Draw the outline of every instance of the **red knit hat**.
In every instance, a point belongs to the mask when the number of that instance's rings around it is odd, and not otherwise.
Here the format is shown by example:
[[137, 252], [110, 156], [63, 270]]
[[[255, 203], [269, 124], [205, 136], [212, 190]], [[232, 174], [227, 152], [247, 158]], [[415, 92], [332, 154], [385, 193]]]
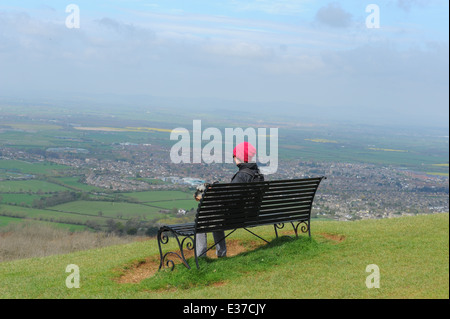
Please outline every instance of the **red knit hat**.
[[238, 159], [247, 163], [250, 160], [256, 155], [256, 148], [251, 145], [250, 143], [246, 142], [242, 142], [234, 148], [233, 152], [233, 156], [237, 157]]

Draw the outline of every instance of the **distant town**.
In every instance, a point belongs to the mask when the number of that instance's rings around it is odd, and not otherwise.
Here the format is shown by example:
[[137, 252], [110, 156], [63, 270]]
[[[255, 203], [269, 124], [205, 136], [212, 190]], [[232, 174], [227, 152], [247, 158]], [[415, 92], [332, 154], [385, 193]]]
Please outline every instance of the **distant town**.
[[[309, 177], [326, 176], [318, 191], [312, 213], [314, 217], [339, 220], [377, 219], [409, 215], [449, 212], [449, 181], [448, 176], [431, 175], [395, 167], [370, 164], [331, 162], [317, 162], [294, 160], [279, 161], [278, 172], [265, 177], [267, 180], [304, 178]], [[30, 162], [49, 162], [67, 166], [73, 169], [63, 173], [81, 177], [80, 182], [114, 192], [129, 192], [153, 190], [193, 189], [201, 183], [218, 181], [224, 183], [229, 181], [237, 169], [233, 164], [174, 164], [170, 162], [169, 149], [159, 145], [126, 143], [114, 143], [108, 156], [99, 152], [90, 152], [86, 150], [64, 147], [42, 151], [32, 150], [28, 151], [5, 147], [0, 147], [0, 159], [20, 160]], [[24, 180], [36, 178], [34, 175], [3, 172], [0, 180]]]

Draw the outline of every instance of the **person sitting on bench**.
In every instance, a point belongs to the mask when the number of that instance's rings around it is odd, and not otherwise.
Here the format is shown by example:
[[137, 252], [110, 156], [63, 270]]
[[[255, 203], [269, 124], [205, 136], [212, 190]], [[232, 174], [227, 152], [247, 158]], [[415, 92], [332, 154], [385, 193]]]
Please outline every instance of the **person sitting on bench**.
[[[233, 153], [234, 162], [240, 170], [232, 177], [231, 183], [242, 183], [264, 181], [264, 176], [260, 172], [256, 162], [253, 160], [256, 154], [256, 148], [248, 142], [242, 142], [234, 148]], [[225, 239], [225, 231], [216, 231], [212, 232], [216, 248], [216, 255], [219, 257], [226, 257], [227, 249]], [[196, 234], [196, 250], [199, 257], [205, 257], [207, 249], [207, 233]], [[196, 197], [196, 201], [200, 201], [201, 197], [200, 195]]]

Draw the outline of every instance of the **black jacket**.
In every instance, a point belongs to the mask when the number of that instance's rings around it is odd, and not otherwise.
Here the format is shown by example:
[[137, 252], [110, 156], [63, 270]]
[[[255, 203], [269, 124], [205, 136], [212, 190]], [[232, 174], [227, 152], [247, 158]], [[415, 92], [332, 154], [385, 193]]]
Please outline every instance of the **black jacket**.
[[243, 183], [252, 182], [253, 180], [253, 176], [247, 173], [246, 173], [244, 169], [249, 169], [255, 173], [257, 173], [261, 174], [258, 167], [256, 163], [241, 163], [237, 165], [239, 169], [239, 170], [233, 177], [231, 181], [231, 183]]

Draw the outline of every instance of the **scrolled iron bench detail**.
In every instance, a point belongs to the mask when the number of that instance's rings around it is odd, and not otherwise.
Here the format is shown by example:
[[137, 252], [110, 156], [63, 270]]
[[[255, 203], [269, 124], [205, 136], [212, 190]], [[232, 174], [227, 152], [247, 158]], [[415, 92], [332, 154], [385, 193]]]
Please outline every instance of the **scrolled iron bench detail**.
[[[194, 252], [196, 266], [199, 268], [196, 246], [196, 233], [209, 233], [215, 231], [230, 231], [224, 239], [230, 235], [236, 230], [242, 228], [261, 239], [267, 241], [248, 229], [254, 227], [266, 225], [273, 225], [277, 238], [279, 229], [283, 229], [286, 222], [291, 224], [297, 237], [299, 228], [302, 233], [307, 233], [311, 237], [310, 221], [313, 201], [318, 188], [321, 181], [327, 177], [313, 178], [243, 183], [209, 184], [198, 206], [195, 221], [183, 224], [161, 226], [158, 232], [158, 243], [160, 255], [160, 262], [159, 269], [169, 267], [173, 270], [175, 263], [173, 258], [178, 258], [188, 269], [192, 269], [186, 259], [185, 250]], [[168, 244], [170, 239], [168, 235], [172, 235], [178, 246], [178, 252], [170, 251], [163, 254], [162, 245]], [[208, 250], [216, 246], [212, 245]]]

